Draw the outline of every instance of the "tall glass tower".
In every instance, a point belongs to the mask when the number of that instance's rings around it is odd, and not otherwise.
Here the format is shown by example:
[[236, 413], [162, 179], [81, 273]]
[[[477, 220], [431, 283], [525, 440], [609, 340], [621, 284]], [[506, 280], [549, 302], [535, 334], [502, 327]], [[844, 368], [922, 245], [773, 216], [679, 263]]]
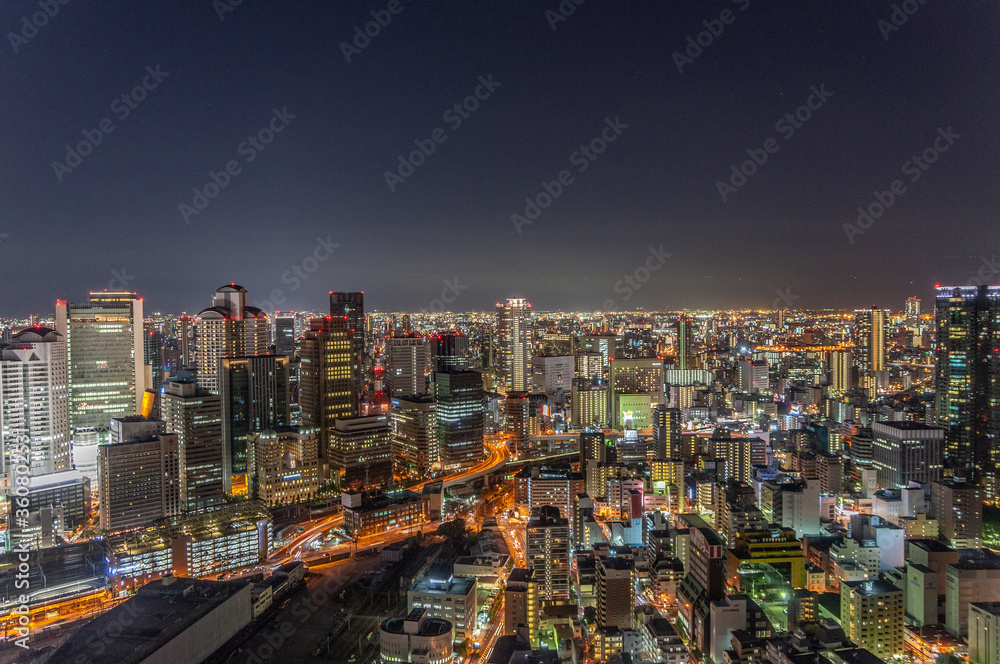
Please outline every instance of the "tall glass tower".
[[946, 465], [956, 475], [965, 474], [967, 478], [978, 481], [983, 485], [987, 501], [997, 501], [997, 470], [1000, 463], [1000, 286], [982, 286], [937, 287], [936, 310], [936, 424], [946, 429], [945, 457]]
[[91, 292], [88, 305], [77, 305], [59, 300], [56, 304], [56, 328], [66, 341], [69, 373], [69, 412], [71, 429], [93, 428], [99, 430], [108, 430], [112, 419], [130, 416], [139, 412], [145, 387], [144, 367], [143, 301], [132, 292]]

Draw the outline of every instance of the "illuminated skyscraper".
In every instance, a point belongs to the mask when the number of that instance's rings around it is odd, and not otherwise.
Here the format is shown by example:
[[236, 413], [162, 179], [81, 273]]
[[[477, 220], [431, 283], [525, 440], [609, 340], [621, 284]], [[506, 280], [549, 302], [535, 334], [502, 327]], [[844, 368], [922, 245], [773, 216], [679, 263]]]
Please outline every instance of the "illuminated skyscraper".
[[874, 306], [869, 309], [856, 310], [853, 331], [854, 342], [856, 347], [854, 359], [859, 369], [869, 375], [885, 370], [886, 366], [885, 311]]
[[295, 332], [295, 314], [275, 312], [274, 323], [274, 337], [275, 355], [283, 355], [293, 359], [296, 355]]
[[335, 427], [335, 420], [357, 417], [359, 410], [355, 398], [353, 334], [347, 329], [344, 318], [326, 317], [312, 320], [308, 331], [304, 334], [300, 345], [299, 398], [302, 425], [320, 429], [320, 457], [322, 476], [326, 479], [330, 474], [330, 436]]
[[829, 352], [829, 366], [831, 373], [830, 389], [834, 392], [839, 393], [845, 392], [853, 387], [852, 373], [853, 367], [853, 353], [847, 350]]
[[0, 449], [0, 483], [11, 474], [11, 454], [29, 445], [29, 474], [40, 475], [64, 471], [70, 469], [70, 441], [67, 351], [64, 338], [58, 331], [42, 327], [32, 327], [13, 335], [8, 346], [0, 345]]
[[677, 342], [677, 352], [678, 358], [676, 368], [682, 370], [697, 368], [694, 355], [694, 336], [693, 323], [691, 318], [685, 315], [681, 315], [678, 319], [676, 326]]
[[524, 299], [513, 298], [504, 303], [496, 303], [496, 339], [494, 365], [497, 369], [499, 382], [505, 391], [526, 392], [531, 391], [531, 326], [529, 318], [531, 305]]
[[111, 443], [99, 446], [100, 526], [102, 530], [112, 531], [136, 528], [163, 517], [179, 514], [182, 510], [180, 498], [180, 473], [178, 435], [166, 432], [165, 422], [133, 415], [111, 421]]
[[351, 344], [353, 360], [352, 371], [352, 387], [355, 411], [360, 412], [362, 401], [365, 395], [367, 379], [365, 345], [366, 324], [363, 292], [349, 292], [331, 291], [330, 296], [330, 315], [335, 320], [342, 320], [351, 336]]
[[342, 489], [362, 489], [382, 485], [390, 485], [393, 480], [393, 462], [391, 433], [387, 415], [371, 416], [335, 420], [331, 440], [330, 459], [332, 475]]
[[69, 382], [69, 413], [71, 430], [90, 428], [107, 431], [112, 419], [136, 414], [140, 409], [145, 386], [144, 373], [143, 302], [133, 292], [90, 292], [89, 305], [79, 305], [56, 301], [56, 328], [66, 341]]
[[936, 391], [935, 411], [938, 425], [946, 430], [945, 458], [946, 467], [973, 480], [981, 480], [989, 502], [997, 499], [997, 474], [1000, 463], [1000, 286], [983, 286], [938, 287], [936, 303]]
[[385, 353], [389, 362], [385, 374], [385, 391], [389, 398], [427, 393], [427, 377], [430, 371], [431, 359], [429, 342], [422, 337], [417, 335], [386, 340]]
[[921, 300], [916, 297], [910, 297], [906, 300], [905, 309], [906, 326], [909, 328], [915, 328], [919, 327], [919, 321], [921, 313]]
[[163, 349], [165, 338], [162, 332], [150, 321], [145, 321], [144, 326], [144, 382], [146, 388], [159, 392], [163, 384], [164, 378], [164, 358]]
[[163, 393], [160, 410], [168, 431], [177, 435], [178, 447], [181, 509], [188, 511], [222, 507], [224, 494], [224, 451], [222, 439], [222, 413], [221, 398], [197, 387], [195, 380], [169, 380]]
[[454, 468], [473, 465], [482, 459], [484, 448], [484, 397], [481, 374], [477, 371], [452, 369], [447, 371], [439, 371], [434, 374], [434, 392], [437, 413], [439, 458], [443, 468]]
[[430, 340], [434, 362], [434, 370], [440, 371], [452, 368], [463, 369], [471, 369], [470, 358], [470, 342], [469, 337], [458, 332], [449, 332], [432, 336]]
[[268, 322], [267, 316], [261, 309], [249, 305], [248, 292], [242, 286], [231, 284], [219, 288], [213, 298], [212, 306], [201, 311], [195, 318], [197, 358], [197, 379], [199, 387], [219, 395], [220, 386], [219, 382], [220, 361], [225, 357], [243, 357], [267, 354]]
[[438, 430], [436, 404], [431, 396], [418, 395], [395, 398], [391, 400], [391, 420], [393, 440], [393, 455], [397, 469], [418, 476], [423, 476], [439, 463], [438, 446]]
[[530, 519], [526, 527], [526, 559], [528, 568], [532, 570], [537, 581], [540, 600], [553, 603], [566, 602], [570, 596], [570, 531], [568, 519], [561, 517], [559, 508], [546, 505], [532, 510]]
[[653, 442], [655, 450], [655, 458], [659, 460], [679, 458], [681, 454], [682, 435], [681, 430], [681, 414], [678, 408], [669, 408], [665, 405], [659, 404], [653, 408], [652, 416]]
[[260, 432], [270, 429], [278, 429], [290, 425], [289, 395], [289, 358], [284, 356], [263, 355], [254, 357], [227, 357], [220, 360], [219, 386], [222, 406], [222, 439], [224, 454], [226, 493], [244, 495], [247, 488], [247, 442], [251, 432]]

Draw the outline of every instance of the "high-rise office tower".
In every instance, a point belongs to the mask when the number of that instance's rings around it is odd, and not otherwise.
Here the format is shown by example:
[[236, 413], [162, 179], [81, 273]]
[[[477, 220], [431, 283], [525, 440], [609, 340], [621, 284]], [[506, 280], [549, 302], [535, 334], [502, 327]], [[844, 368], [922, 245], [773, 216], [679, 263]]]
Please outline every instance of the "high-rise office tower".
[[946, 429], [945, 462], [954, 473], [982, 483], [987, 501], [994, 501], [1000, 493], [997, 489], [1000, 460], [1000, 351], [1000, 286], [938, 287], [936, 303], [936, 381], [935, 412], [938, 425]]
[[[596, 374], [596, 378], [607, 379], [608, 372], [611, 360], [623, 357], [622, 347], [623, 339], [613, 333], [598, 334], [581, 336], [578, 340], [578, 352], [586, 355], [599, 354], [601, 358], [600, 374]], [[584, 367], [586, 374], [580, 374], [581, 377], [595, 377], [592, 360], [587, 360]]]
[[365, 395], [367, 383], [366, 358], [366, 323], [363, 292], [349, 292], [331, 291], [330, 296], [330, 313], [334, 321], [342, 321], [351, 337], [351, 345], [353, 361], [352, 372], [352, 386], [355, 412], [360, 412], [361, 404]]
[[496, 303], [496, 340], [494, 365], [497, 369], [499, 382], [504, 391], [527, 392], [531, 390], [531, 342], [530, 305], [525, 299], [511, 298], [505, 303]]
[[0, 452], [0, 484], [11, 479], [11, 453], [22, 449], [26, 442], [29, 449], [29, 473], [34, 476], [64, 471], [70, 468], [69, 392], [66, 342], [62, 334], [52, 329], [43, 327], [32, 327], [12, 335], [9, 346], [0, 345]]
[[628, 359], [656, 357], [658, 348], [657, 340], [653, 335], [653, 330], [648, 322], [639, 321], [638, 326], [626, 329], [622, 332], [622, 357]]
[[692, 369], [697, 368], [694, 351], [694, 337], [693, 322], [691, 318], [685, 315], [680, 315], [676, 325], [677, 347], [677, 354], [678, 358], [676, 368], [682, 370]]
[[769, 368], [766, 360], [743, 360], [738, 363], [738, 375], [740, 391], [747, 394], [752, 394], [756, 393], [765, 394], [769, 393]]
[[390, 403], [394, 464], [398, 471], [420, 477], [424, 476], [435, 466], [439, 464], [438, 449], [438, 429], [436, 404], [431, 396], [424, 395], [393, 398]]
[[653, 407], [652, 414], [653, 442], [655, 458], [659, 460], [679, 458], [681, 454], [682, 435], [681, 430], [681, 414], [678, 408], [670, 408], [662, 404]]
[[162, 419], [166, 424], [166, 430], [177, 435], [179, 463], [181, 509], [187, 511], [204, 510], [222, 506], [224, 495], [224, 450], [222, 440], [222, 412], [221, 397], [199, 388], [194, 380], [173, 379], [167, 382], [162, 398], [160, 410]]
[[849, 350], [839, 350], [829, 352], [829, 368], [831, 373], [830, 382], [830, 389], [835, 392], [840, 393], [845, 392], [853, 387], [853, 353]]
[[385, 373], [385, 392], [390, 398], [427, 393], [427, 377], [430, 371], [431, 363], [430, 344], [422, 336], [412, 336], [386, 339], [385, 351], [388, 361]]
[[856, 347], [854, 357], [856, 363], [860, 370], [868, 375], [885, 370], [886, 366], [886, 343], [885, 332], [886, 324], [885, 311], [874, 306], [868, 309], [856, 310], [852, 335]]
[[568, 519], [561, 518], [559, 508], [552, 506], [543, 506], [532, 511], [526, 530], [526, 559], [528, 568], [534, 570], [534, 577], [538, 584], [540, 599], [546, 602], [558, 603], [568, 601], [570, 593], [570, 532]]
[[575, 377], [584, 379], [600, 381], [604, 379], [605, 375], [603, 360], [603, 356], [598, 352], [578, 352], [575, 357], [576, 358], [575, 369]]
[[71, 430], [91, 428], [106, 432], [112, 418], [129, 416], [139, 412], [146, 387], [144, 378], [143, 302], [133, 292], [90, 292], [88, 305], [78, 305], [61, 301], [56, 302], [56, 328], [66, 341], [69, 382], [69, 413]]
[[147, 320], [144, 324], [144, 363], [145, 367], [144, 382], [146, 389], [152, 389], [158, 393], [163, 385], [164, 377], [164, 351], [165, 335], [151, 322]]
[[268, 505], [287, 505], [312, 498], [320, 486], [318, 456], [318, 431], [308, 427], [288, 426], [252, 433], [248, 441], [248, 459], [249, 493], [252, 497], [263, 501]]
[[99, 447], [100, 526], [102, 530], [112, 531], [136, 528], [158, 519], [179, 514], [181, 510], [180, 493], [180, 472], [178, 435], [165, 432], [165, 422], [158, 420], [150, 420], [138, 415], [111, 420], [111, 443]]
[[219, 370], [222, 358], [266, 355], [269, 323], [266, 312], [249, 305], [248, 291], [243, 287], [235, 284], [221, 286], [213, 297], [212, 306], [201, 311], [195, 319], [197, 358], [197, 380], [199, 386], [218, 395], [220, 388]]
[[897, 422], [876, 422], [872, 424], [873, 438], [873, 457], [879, 487], [889, 489], [906, 488], [911, 481], [926, 484], [942, 479], [944, 431], [937, 427], [931, 427], [919, 422], [899, 421]]
[[283, 313], [275, 312], [274, 321], [274, 337], [275, 355], [283, 355], [293, 359], [296, 355], [295, 318], [294, 313]]
[[358, 489], [391, 484], [393, 480], [392, 438], [387, 415], [382, 415], [336, 420], [332, 434], [330, 456], [331, 472], [341, 489]]
[[222, 439], [224, 451], [224, 476], [227, 494], [245, 495], [247, 491], [247, 441], [250, 433], [290, 426], [290, 416], [288, 390], [289, 382], [289, 358], [284, 356], [263, 355], [252, 357], [225, 357], [220, 360], [219, 386], [222, 405]]
[[442, 468], [451, 469], [474, 465], [482, 459], [484, 447], [484, 397], [481, 374], [477, 371], [453, 369], [434, 373], [434, 394], [437, 412], [439, 457]]
[[330, 477], [329, 453], [331, 436], [337, 419], [355, 418], [359, 413], [355, 399], [353, 335], [347, 329], [343, 318], [325, 317], [311, 320], [309, 330], [304, 333], [300, 346], [299, 389], [300, 416], [302, 424], [320, 430], [320, 457], [322, 477]]
[[194, 318], [188, 315], [180, 315], [177, 321], [177, 336], [180, 353], [180, 367], [195, 371], [197, 370], [196, 359], [195, 326], [195, 322]]
[[470, 354], [470, 340], [468, 336], [455, 331], [438, 334], [429, 338], [432, 350], [434, 370], [440, 371], [452, 368], [459, 369], [471, 369]]
[[561, 392], [567, 399], [571, 393], [572, 383], [575, 373], [576, 358], [570, 354], [563, 356], [536, 356], [532, 358], [532, 392], [536, 394], [545, 394], [553, 397]]
[[916, 297], [910, 297], [906, 300], [905, 311], [906, 326], [909, 328], [918, 328], [921, 311], [921, 300]]

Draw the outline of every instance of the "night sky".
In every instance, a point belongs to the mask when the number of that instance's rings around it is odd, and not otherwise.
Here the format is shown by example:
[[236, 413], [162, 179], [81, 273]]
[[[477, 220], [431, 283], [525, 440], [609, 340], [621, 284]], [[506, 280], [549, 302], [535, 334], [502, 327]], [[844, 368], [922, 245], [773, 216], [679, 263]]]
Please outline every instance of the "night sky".
[[[526, 296], [537, 309], [887, 306], [899, 310], [908, 295], [930, 298], [935, 282], [967, 283], [1000, 249], [999, 4], [985, 0], [913, 0], [895, 5], [886, 1], [824, 2], [741, 0], [698, 2], [564, 0], [556, 1], [401, 0], [286, 2], [267, 0], [100, 2], [68, 1], [37, 30], [22, 23], [40, 11], [38, 0], [5, 0], [0, 6], [0, 139], [0, 316], [51, 313], [56, 298], [84, 301], [88, 290], [123, 286], [145, 297], [147, 311], [194, 312], [208, 305], [216, 287], [235, 280], [260, 305], [278, 290], [278, 309], [323, 309], [328, 290], [365, 290], [369, 310], [430, 309], [445, 290], [453, 310], [483, 309], [508, 296]], [[529, 225], [511, 221], [563, 173], [568, 185]], [[885, 213], [858, 234], [844, 230], [899, 179]], [[745, 160], [764, 154], [768, 160], [733, 191], [718, 189]], [[418, 149], [415, 140], [435, 148], [406, 178], [399, 178], [399, 157]], [[352, 43], [374, 13], [388, 23], [358, 48]], [[86, 133], [102, 138], [87, 156], [66, 155]], [[614, 139], [590, 159], [577, 151], [603, 133]], [[195, 206], [194, 188], [216, 195], [196, 214], [183, 214], [180, 205]], [[929, 148], [936, 161], [920, 168], [907, 160]], [[471, 112], [452, 109], [472, 94]], [[986, 277], [1000, 282], [998, 263]]]

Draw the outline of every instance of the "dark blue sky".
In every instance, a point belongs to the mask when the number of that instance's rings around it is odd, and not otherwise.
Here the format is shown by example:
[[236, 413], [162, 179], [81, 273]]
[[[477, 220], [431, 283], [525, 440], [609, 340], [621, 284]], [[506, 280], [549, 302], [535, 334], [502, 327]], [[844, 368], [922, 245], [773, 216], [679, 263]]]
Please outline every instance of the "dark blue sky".
[[[123, 284], [145, 296], [148, 310], [195, 311], [206, 306], [216, 286], [236, 280], [260, 303], [278, 289], [282, 308], [324, 308], [328, 290], [365, 290], [369, 309], [427, 309], [457, 279], [455, 309], [481, 309], [506, 296], [527, 296], [537, 309], [772, 306], [780, 290], [794, 307], [901, 306], [908, 294], [930, 298], [934, 282], [967, 282], [998, 249], [1000, 68], [997, 43], [1000, 9], [995, 2], [928, 0], [885, 40], [877, 22], [891, 19], [894, 3], [721, 0], [710, 2], [584, 2], [553, 30], [545, 14], [560, 3], [400, 0], [401, 11], [348, 63], [340, 47], [390, 2], [283, 2], [244, 0], [220, 20], [212, 1], [69, 2], [27, 39], [11, 39], [39, 9], [38, 0], [8, 0], [0, 5], [0, 140], [1, 316], [51, 312], [55, 298], [83, 301], [87, 290]], [[898, 178], [906, 191], [851, 244], [843, 227]], [[771, 137], [778, 150], [724, 202], [716, 184]], [[566, 169], [574, 178], [557, 199], [518, 234], [511, 218]], [[446, 140], [392, 192], [384, 174], [440, 127]], [[179, 209], [232, 160], [239, 172], [188, 224]], [[608, 117], [628, 126], [582, 173], [570, 155], [600, 134]], [[679, 73], [674, 56], [725, 9], [731, 22]], [[70, 173], [52, 166], [107, 117], [114, 128]], [[831, 94], [790, 137], [775, 125], [823, 84]], [[959, 136], [912, 182], [903, 167], [949, 127]], [[476, 91], [480, 75], [500, 83], [457, 128], [443, 113]], [[261, 152], [241, 143], [271, 123], [274, 108], [295, 115]], [[124, 118], [119, 96], [144, 83], [153, 88]], [[646, 274], [650, 246], [671, 256]], [[639, 270], [639, 289], [615, 283]], [[157, 82], [145, 71], [158, 65], [168, 75]], [[316, 238], [340, 245], [327, 255]]]

